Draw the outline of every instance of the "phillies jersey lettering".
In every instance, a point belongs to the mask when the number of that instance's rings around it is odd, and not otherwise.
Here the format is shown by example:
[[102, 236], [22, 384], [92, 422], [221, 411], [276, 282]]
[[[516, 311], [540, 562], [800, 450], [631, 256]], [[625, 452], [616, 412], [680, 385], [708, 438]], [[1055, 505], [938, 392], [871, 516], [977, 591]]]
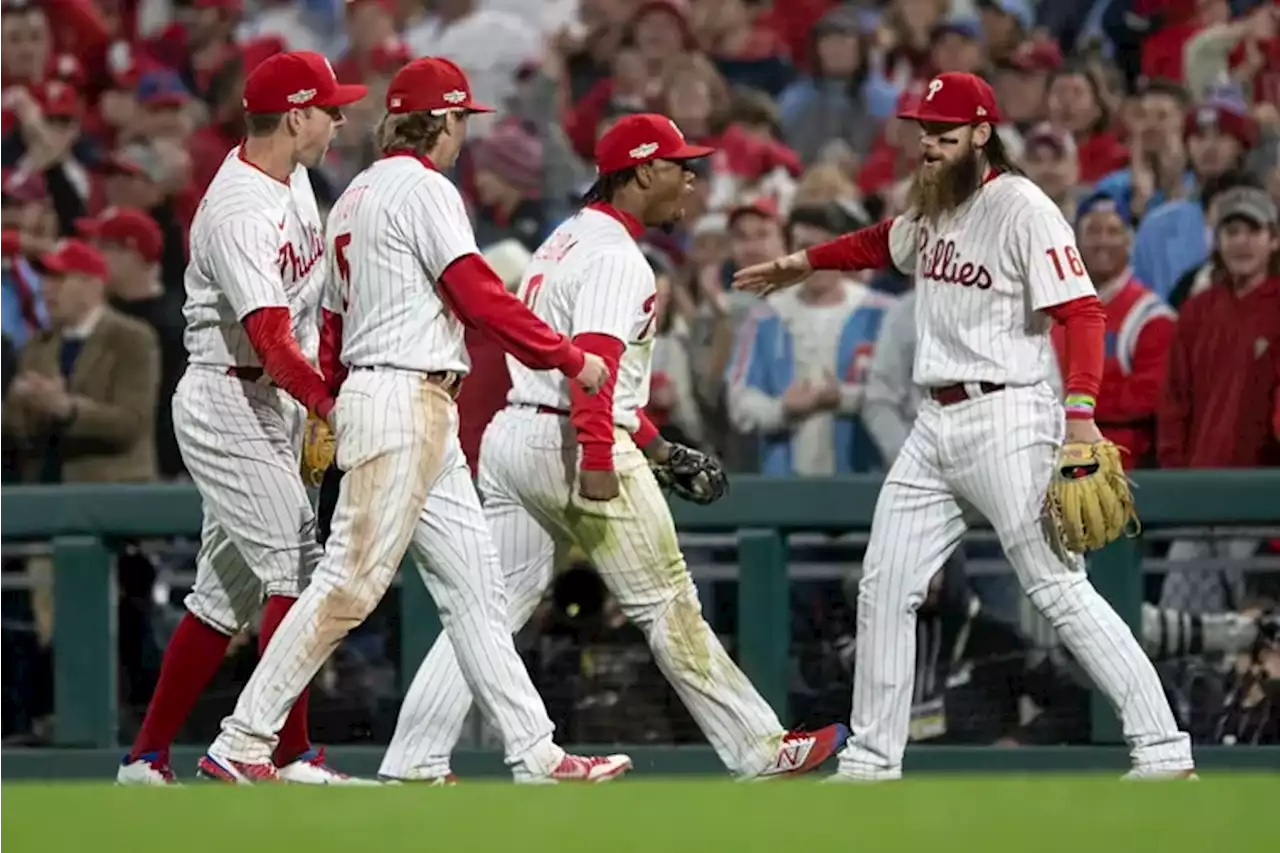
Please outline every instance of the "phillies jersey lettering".
[[914, 382], [925, 387], [981, 381], [1012, 385], [1030, 385], [1049, 380], [1057, 368], [1048, 333], [1052, 322], [1041, 310], [1096, 293], [1080, 259], [1073, 232], [1056, 205], [1033, 182], [1019, 175], [1001, 174], [991, 179], [956, 210], [942, 215], [937, 222], [927, 222], [910, 211], [893, 222], [888, 243], [896, 267], [916, 278], [916, 320], [919, 338], [913, 369]]
[[[632, 432], [639, 426], [638, 411], [648, 404], [652, 348], [655, 335], [656, 285], [652, 269], [624, 225], [608, 213], [588, 207], [558, 227], [535, 253], [517, 292], [527, 306], [553, 329], [572, 338], [581, 334], [605, 334], [626, 344], [618, 369], [614, 395], [614, 423]], [[569, 382], [559, 373], [530, 370], [508, 355], [507, 362], [513, 385], [508, 397], [509, 404], [570, 409]]]
[[468, 372], [463, 324], [448, 306], [437, 289], [441, 274], [458, 258], [479, 252], [463, 201], [456, 187], [425, 161], [409, 155], [393, 155], [376, 162], [356, 176], [334, 205], [326, 228], [332, 272], [323, 302], [325, 309], [343, 316], [342, 363], [350, 367], [389, 367], [422, 372], [449, 371]]
[[286, 183], [275, 179], [242, 158], [240, 147], [228, 153], [200, 203], [190, 231], [190, 259], [184, 277], [186, 297], [183, 311], [186, 322], [184, 341], [191, 363], [221, 366], [259, 366], [258, 358], [240, 322], [250, 313], [265, 307], [287, 307], [291, 313], [293, 332], [303, 355], [314, 362], [318, 348], [319, 304], [324, 281], [322, 223], [306, 168], [299, 165]]

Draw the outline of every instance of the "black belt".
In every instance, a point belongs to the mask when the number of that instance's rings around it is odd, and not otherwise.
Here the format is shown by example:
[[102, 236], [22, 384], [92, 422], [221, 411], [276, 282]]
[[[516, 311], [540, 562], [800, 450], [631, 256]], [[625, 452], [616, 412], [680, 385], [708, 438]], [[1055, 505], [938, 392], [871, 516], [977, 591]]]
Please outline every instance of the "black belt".
[[[982, 395], [971, 395], [967, 387], [968, 383], [956, 383], [943, 386], [929, 387], [928, 392], [931, 399], [943, 406], [947, 406], [967, 401]], [[977, 383], [983, 395], [989, 394], [1003, 390], [1006, 386], [1001, 384], [982, 381]]]
[[[460, 389], [463, 378], [463, 374], [456, 371], [433, 371], [429, 372], [419, 372], [427, 381], [438, 386], [452, 397], [456, 397]], [[373, 364], [372, 366], [356, 366], [349, 369], [352, 371], [372, 371], [384, 368]], [[390, 368], [400, 370], [400, 368]]]
[[257, 383], [261, 382], [266, 378], [266, 384], [275, 385], [262, 367], [244, 366], [227, 367], [226, 375], [236, 378], [242, 381]]

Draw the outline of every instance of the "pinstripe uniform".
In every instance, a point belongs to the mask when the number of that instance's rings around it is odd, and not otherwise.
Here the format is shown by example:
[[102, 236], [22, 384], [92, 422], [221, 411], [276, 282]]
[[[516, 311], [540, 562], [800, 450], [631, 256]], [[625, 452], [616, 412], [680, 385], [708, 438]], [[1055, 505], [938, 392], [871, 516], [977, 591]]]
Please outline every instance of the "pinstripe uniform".
[[551, 740], [553, 726], [512, 643], [498, 556], [460, 448], [451, 385], [467, 368], [462, 323], [445, 304], [436, 287], [441, 275], [455, 260], [477, 251], [459, 192], [447, 179], [415, 156], [389, 156], [358, 175], [338, 201], [329, 218], [327, 237], [334, 269], [324, 307], [343, 315], [343, 362], [350, 370], [334, 409], [338, 465], [345, 471], [326, 549], [312, 581], [282, 623], [210, 752], [239, 761], [266, 762], [289, 707], [348, 631], [363, 620], [381, 600], [407, 550], [411, 549], [455, 647], [466, 681], [505, 738], [507, 758], [518, 778], [547, 777], [565, 755]]
[[[773, 711], [738, 669], [702, 617], [699, 601], [679, 547], [666, 499], [630, 435], [639, 425], [637, 413], [647, 404], [656, 296], [654, 274], [626, 227], [609, 213], [588, 208], [558, 228], [538, 250], [521, 283], [520, 296], [549, 326], [568, 335], [603, 334], [625, 342], [614, 397], [614, 467], [620, 483], [620, 497], [606, 502], [588, 501], [577, 494], [578, 453], [575, 432], [565, 416], [571, 405], [568, 383], [557, 375], [531, 371], [508, 356], [512, 382], [508, 408], [498, 413], [485, 434], [481, 449], [480, 486], [506, 575], [510, 630], [518, 630], [530, 617], [550, 582], [556, 545], [577, 544], [586, 553], [628, 618], [645, 632], [656, 661], [731, 772], [742, 775], [760, 774], [776, 761], [785, 731]], [[399, 778], [436, 778], [448, 774], [451, 753], [461, 733], [472, 700], [448, 638], [440, 638], [430, 652], [408, 693], [380, 773]]]
[[191, 259], [185, 274], [185, 344], [190, 360], [172, 401], [175, 433], [186, 466], [201, 495], [204, 508], [196, 584], [186, 600], [187, 609], [210, 626], [232, 635], [244, 627], [257, 612], [263, 595], [297, 596], [319, 557], [313, 512], [299, 473], [299, 456], [306, 413], [302, 405], [264, 378], [251, 382], [233, 375], [237, 368], [262, 375], [260, 363], [240, 320], [260, 308], [287, 306], [301, 352], [313, 361], [317, 352], [319, 302], [325, 274], [322, 223], [305, 167], [298, 167], [287, 183], [276, 180], [241, 158], [239, 147], [228, 154], [200, 204], [190, 232]]
[[[935, 223], [900, 217], [889, 232], [894, 266], [915, 276], [917, 344], [913, 380], [925, 389], [964, 383], [968, 399], [945, 405], [925, 395], [913, 427], [888, 474], [877, 504], [858, 597], [856, 664], [850, 742], [840, 756], [840, 776], [873, 779], [898, 778], [908, 733], [916, 636], [915, 615], [931, 579], [956, 546], [966, 527], [959, 501], [970, 503], [992, 524], [1025, 592], [1118, 711], [1137, 771], [1178, 771], [1192, 766], [1188, 736], [1179, 732], [1155, 671], [1128, 628], [1087, 579], [1082, 559], [1055, 548], [1042, 529], [1042, 505], [1064, 435], [1064, 410], [1048, 379], [1056, 367], [1043, 309], [1095, 293], [1080, 261], [1071, 228], [1046, 196], [1024, 177], [1004, 174], [988, 182], [967, 202]], [[984, 392], [982, 382], [1006, 387]]]

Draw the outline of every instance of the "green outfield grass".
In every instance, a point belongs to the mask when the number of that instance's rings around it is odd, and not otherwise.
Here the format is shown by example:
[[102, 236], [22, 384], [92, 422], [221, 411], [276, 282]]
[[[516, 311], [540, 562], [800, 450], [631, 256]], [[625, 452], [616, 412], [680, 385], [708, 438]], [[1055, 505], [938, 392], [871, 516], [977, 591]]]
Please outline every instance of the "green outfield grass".
[[89, 784], [12, 784], [3, 786], [3, 840], [9, 853], [76, 851], [279, 853], [360, 853], [506, 851], [622, 853], [866, 851], [1021, 853], [1146, 853], [1224, 853], [1268, 849], [1274, 842], [1274, 817], [1280, 804], [1280, 777], [1218, 773], [1195, 783], [1120, 783], [1110, 776], [936, 776], [877, 786], [823, 786], [807, 780], [756, 784], [635, 778], [604, 786], [519, 787], [495, 782], [466, 783], [450, 789], [405, 787], [315, 789], [298, 787], [230, 788], [198, 783], [178, 789], [125, 789]]

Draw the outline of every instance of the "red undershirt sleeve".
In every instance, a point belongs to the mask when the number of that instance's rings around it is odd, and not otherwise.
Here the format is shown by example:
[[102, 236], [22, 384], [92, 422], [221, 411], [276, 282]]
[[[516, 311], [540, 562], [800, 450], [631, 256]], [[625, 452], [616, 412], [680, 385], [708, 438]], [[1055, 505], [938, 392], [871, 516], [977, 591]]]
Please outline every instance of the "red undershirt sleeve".
[[456, 260], [446, 268], [439, 279], [439, 283], [452, 308], [464, 323], [480, 330], [523, 364], [534, 370], [557, 369], [572, 379], [582, 371], [585, 361], [582, 351], [567, 338], [551, 329], [504, 287], [503, 283], [489, 265], [478, 254], [468, 254]]
[[639, 420], [639, 424], [637, 428], [632, 434], [633, 441], [642, 451], [648, 448], [659, 436], [659, 431], [657, 428], [647, 416], [643, 410], [638, 410], [637, 415]]
[[289, 309], [281, 306], [257, 308], [243, 318], [242, 323], [265, 372], [276, 384], [318, 416], [326, 419], [333, 406], [333, 397], [320, 374], [303, 356], [293, 335]]
[[581, 469], [586, 470], [613, 471], [614, 420], [613, 415], [613, 400], [619, 362], [626, 347], [621, 340], [600, 333], [584, 333], [573, 337], [573, 344], [582, 351], [596, 354], [605, 362], [609, 370], [609, 379], [595, 394], [590, 394], [575, 383], [570, 383], [571, 414], [570, 418], [582, 451]]
[[347, 375], [347, 369], [340, 359], [342, 346], [343, 324], [343, 315], [321, 308], [321, 323], [318, 356], [318, 363], [322, 377], [331, 394], [336, 397], [341, 386]]
[[1097, 395], [1100, 388], [1105, 356], [1105, 340], [1106, 320], [1104, 308], [1095, 295], [1079, 298], [1045, 308], [1044, 312], [1063, 326], [1065, 358], [1064, 367], [1067, 419], [1093, 419]]
[[893, 221], [889, 219], [807, 249], [807, 257], [812, 267], [817, 270], [857, 270], [886, 268], [892, 265], [889, 236]]

